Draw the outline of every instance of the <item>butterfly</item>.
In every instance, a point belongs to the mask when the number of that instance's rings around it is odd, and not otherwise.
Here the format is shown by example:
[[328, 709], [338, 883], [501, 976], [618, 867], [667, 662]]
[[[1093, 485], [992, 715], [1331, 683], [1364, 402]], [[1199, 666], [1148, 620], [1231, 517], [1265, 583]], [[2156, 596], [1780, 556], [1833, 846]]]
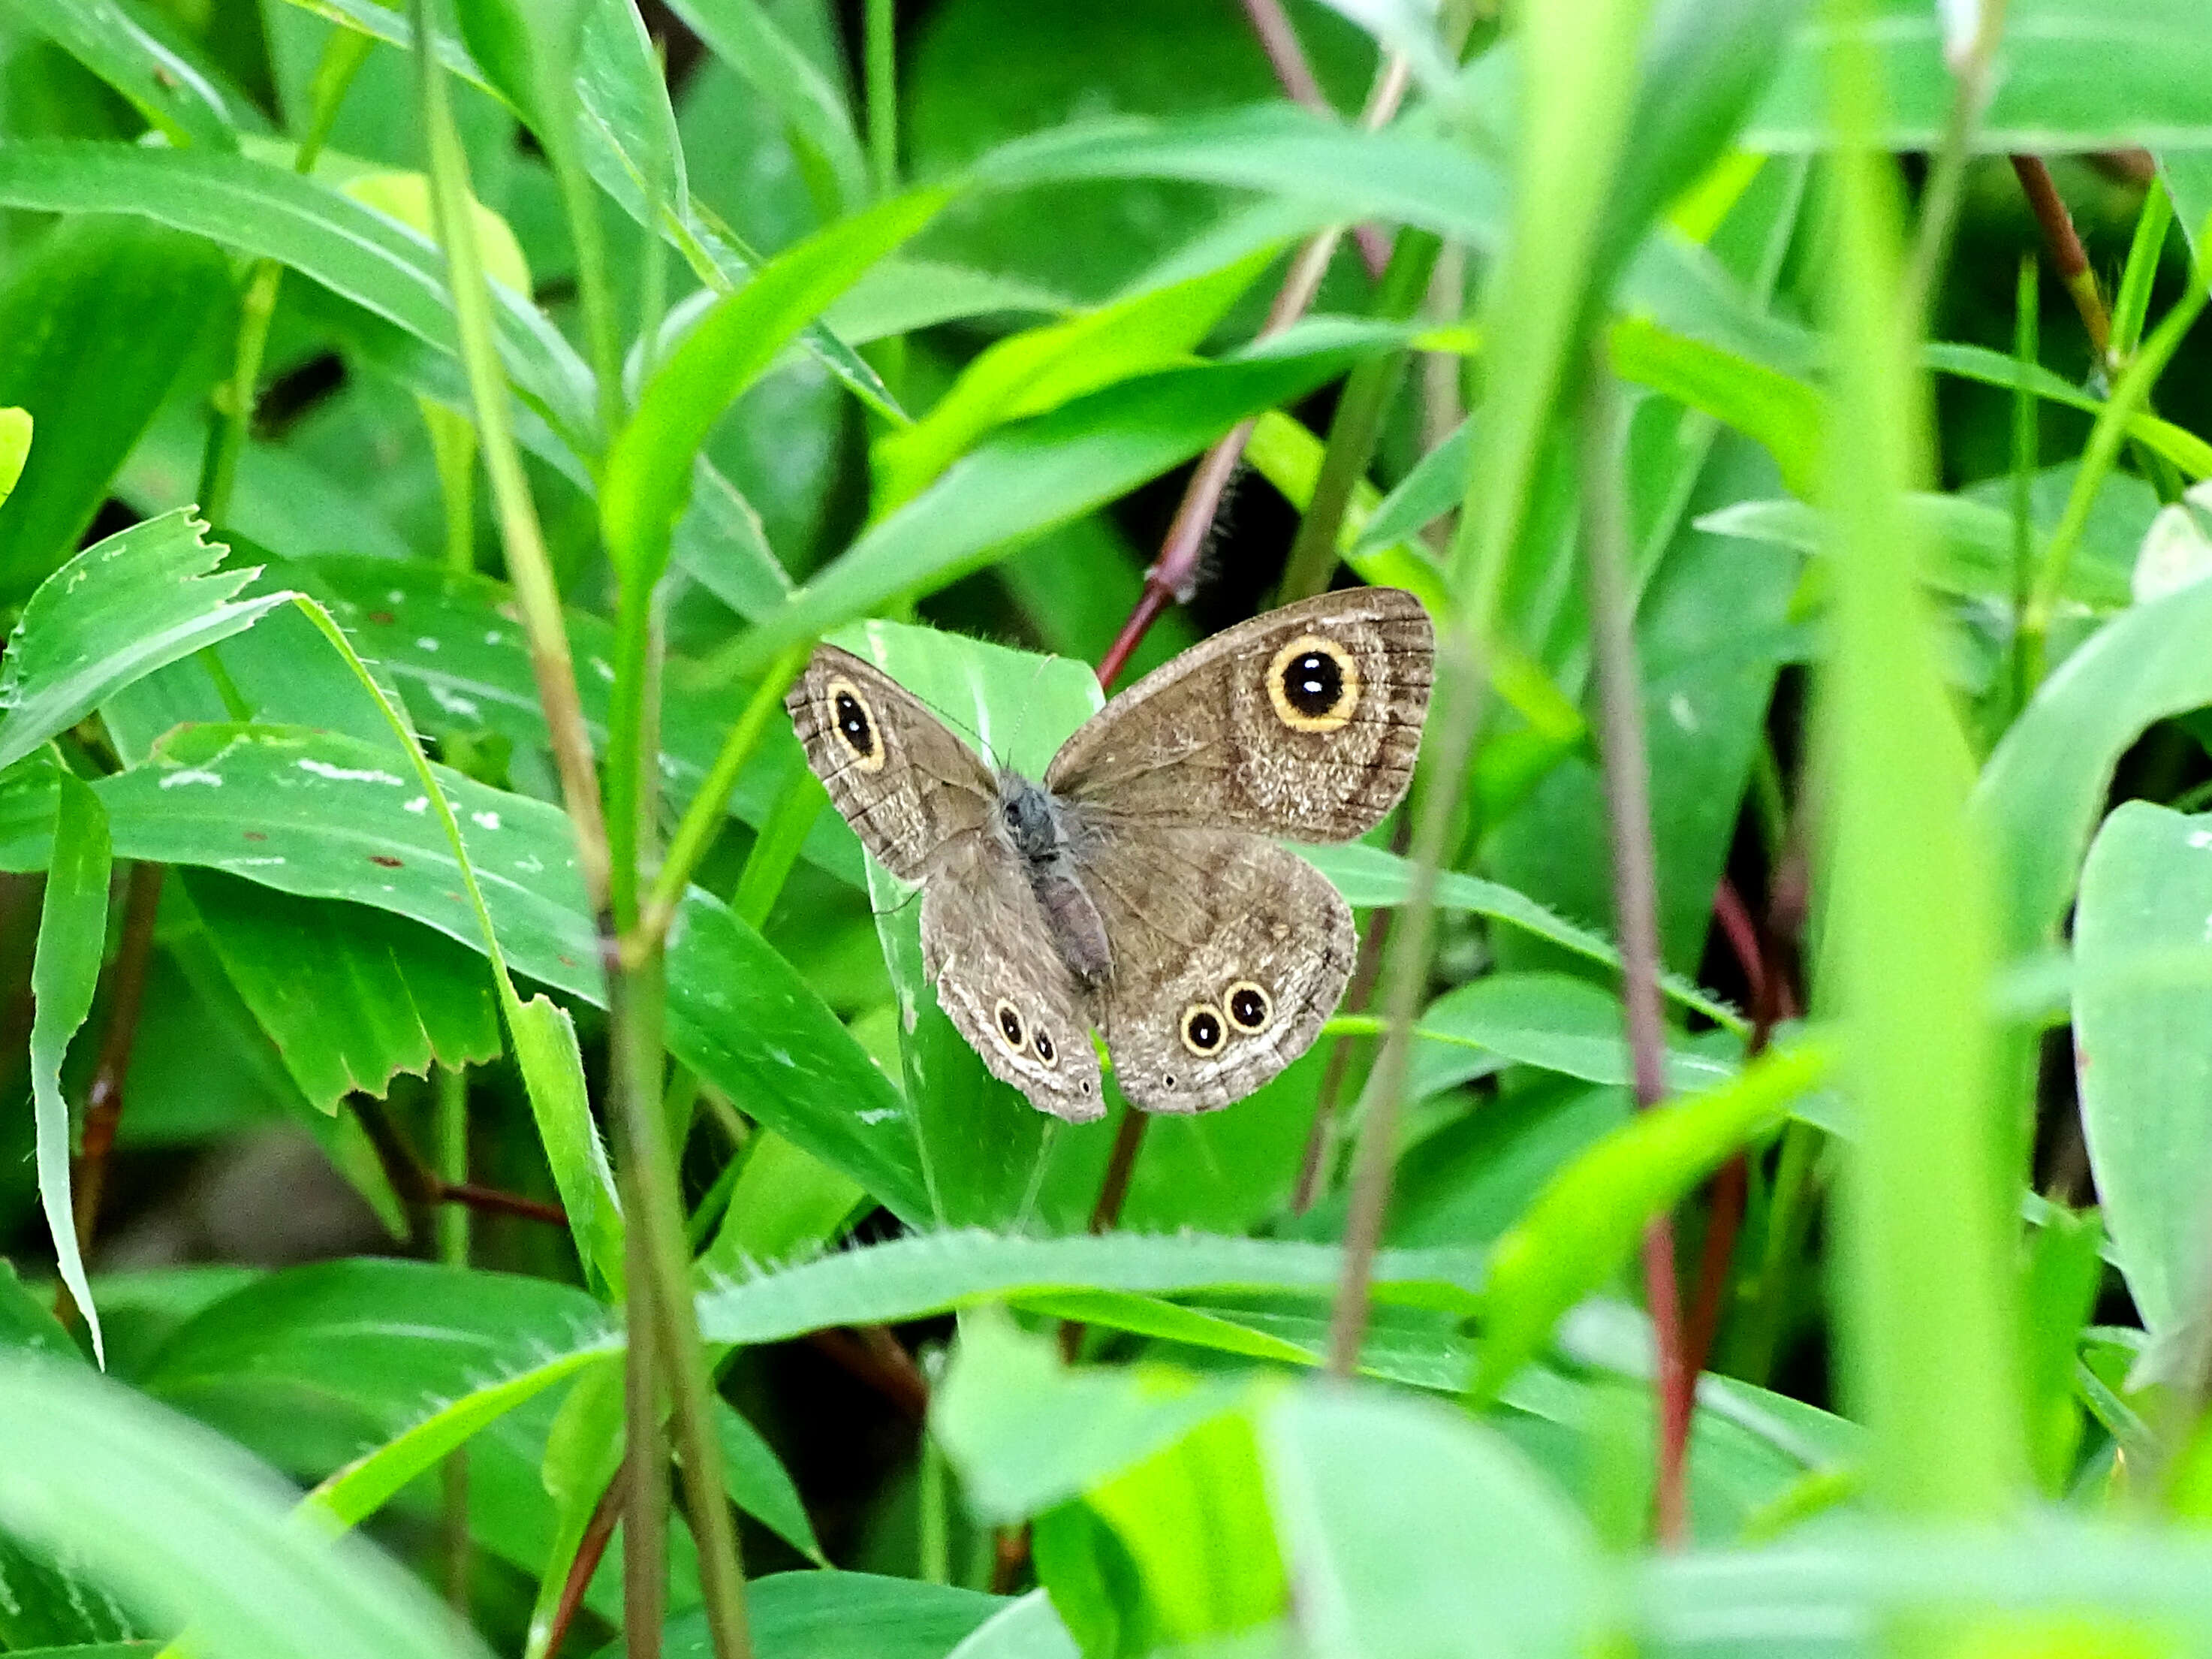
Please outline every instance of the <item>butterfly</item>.
[[1304, 1053], [1344, 993], [1358, 947], [1352, 909], [1327, 878], [1273, 840], [1340, 842], [1369, 830], [1404, 796], [1413, 770], [1432, 684], [1434, 632], [1419, 600], [1396, 588], [1334, 592], [1259, 616], [1202, 641], [1111, 699], [1060, 746], [1039, 782], [985, 763], [921, 702], [866, 661], [830, 645], [818, 647], [785, 701], [810, 764], [864, 846], [894, 877], [921, 884], [922, 960], [945, 1012], [991, 1071], [1045, 1112], [1080, 1123], [1107, 1109], [1092, 1030], [1100, 1033], [1123, 1096], [1147, 1112], [1198, 1113], [1248, 1096]]

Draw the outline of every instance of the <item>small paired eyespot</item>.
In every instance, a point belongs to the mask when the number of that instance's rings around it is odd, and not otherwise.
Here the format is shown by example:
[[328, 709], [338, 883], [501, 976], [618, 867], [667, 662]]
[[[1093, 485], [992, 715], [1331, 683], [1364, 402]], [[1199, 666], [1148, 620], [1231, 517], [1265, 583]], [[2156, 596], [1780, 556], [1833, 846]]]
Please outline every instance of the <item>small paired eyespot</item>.
[[1265, 683], [1270, 702], [1279, 720], [1294, 730], [1319, 732], [1333, 732], [1349, 723], [1360, 696], [1363, 681], [1356, 662], [1342, 643], [1307, 633], [1291, 640], [1276, 653], [1267, 671]]
[[849, 679], [832, 679], [823, 692], [830, 705], [834, 726], [839, 742], [862, 771], [879, 772], [884, 763], [885, 755], [872, 710], [864, 695]]
[[1184, 1011], [1180, 1025], [1180, 1032], [1184, 1047], [1200, 1058], [1207, 1058], [1219, 1052], [1226, 1040], [1227, 1034], [1220, 1012], [1207, 1004], [1193, 1004]]
[[1011, 1052], [1020, 1054], [1024, 1047], [1024, 1025], [1019, 1012], [1009, 1000], [1001, 999], [994, 1010], [994, 1020], [1001, 1040]]
[[1037, 1059], [1048, 1068], [1057, 1068], [1057, 1048], [1048, 1033], [1039, 1028], [1031, 1033], [1031, 1047]]

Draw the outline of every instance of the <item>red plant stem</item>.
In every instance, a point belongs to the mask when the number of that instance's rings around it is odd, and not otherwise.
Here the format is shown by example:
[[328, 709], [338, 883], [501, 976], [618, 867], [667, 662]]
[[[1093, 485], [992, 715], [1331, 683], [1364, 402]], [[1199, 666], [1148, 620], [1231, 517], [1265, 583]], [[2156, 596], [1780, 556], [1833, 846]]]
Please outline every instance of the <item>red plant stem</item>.
[[2110, 350], [2110, 318], [2084, 246], [2045, 163], [2036, 155], [2014, 154], [2010, 159], [2056, 268], [2085, 325], [2099, 363], [2106, 362]]
[[[1293, 102], [1322, 113], [1333, 112], [1304, 50], [1295, 27], [1278, 0], [1244, 0], [1244, 9], [1279, 85]], [[1379, 278], [1389, 258], [1389, 244], [1377, 227], [1362, 223], [1352, 232], [1371, 278]]]
[[807, 1344], [879, 1394], [907, 1420], [918, 1425], [927, 1420], [930, 1397], [927, 1382], [906, 1351], [884, 1325], [829, 1328], [808, 1334]]
[[480, 1212], [505, 1215], [565, 1228], [568, 1221], [562, 1207], [557, 1204], [472, 1182], [440, 1182], [431, 1197], [434, 1201], [456, 1204]]
[[[1664, 1097], [1664, 1029], [1660, 993], [1656, 890], [1640, 678], [1634, 648], [1632, 606], [1624, 570], [1627, 528], [1618, 416], [1607, 368], [1594, 353], [1584, 392], [1582, 458], [1585, 549], [1590, 582], [1590, 614], [1599, 704], [1601, 751], [1611, 841], [1614, 904], [1624, 976], [1623, 999], [1638, 1106], [1647, 1109]], [[1660, 1436], [1656, 1501], [1657, 1531], [1662, 1543], [1676, 1547], [1688, 1541], [1685, 1470], [1695, 1376], [1686, 1366], [1672, 1218], [1662, 1214], [1645, 1229], [1642, 1255], [1656, 1348]]]
[[550, 1622], [544, 1659], [556, 1659], [560, 1648], [605, 1553], [621, 1518], [622, 1499], [627, 1489], [627, 1462], [617, 1468], [594, 1509], [568, 1569]]
[[143, 997], [165, 866], [141, 860], [133, 864], [128, 881], [121, 942], [111, 975], [108, 1018], [94, 1073], [87, 1097], [80, 1152], [74, 1174], [73, 1208], [80, 1250], [88, 1249], [94, 1237], [109, 1160], [124, 1109], [125, 1083]]

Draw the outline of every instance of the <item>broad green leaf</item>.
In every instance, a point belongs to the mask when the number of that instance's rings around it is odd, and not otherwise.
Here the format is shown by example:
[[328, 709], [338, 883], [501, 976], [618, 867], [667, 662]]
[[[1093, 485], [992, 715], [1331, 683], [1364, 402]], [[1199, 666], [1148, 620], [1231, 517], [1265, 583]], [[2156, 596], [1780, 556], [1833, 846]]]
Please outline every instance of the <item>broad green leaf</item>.
[[741, 1154], [744, 1159], [714, 1239], [699, 1255], [699, 1267], [710, 1273], [736, 1273], [754, 1265], [785, 1261], [834, 1243], [846, 1224], [854, 1218], [867, 1194], [852, 1178], [772, 1132], [757, 1128]]
[[[175, 734], [155, 762], [99, 784], [121, 855], [221, 868], [286, 891], [362, 902], [411, 917], [479, 951], [486, 945], [428, 797], [401, 775], [409, 764], [386, 747], [346, 738], [233, 726], [198, 726]], [[693, 888], [678, 914], [670, 945], [670, 1051], [760, 1121], [848, 1174], [901, 1215], [917, 1220], [931, 1213], [903, 1105], [876, 1066], [784, 960], [718, 901]], [[514, 971], [596, 1004], [604, 996], [593, 927], [575, 872], [570, 827], [562, 809], [440, 770], [437, 780], [459, 821], [505, 955]], [[27, 774], [0, 794], [0, 867], [38, 867], [42, 862], [52, 806]], [[554, 1060], [570, 1039], [549, 1027], [542, 1036]]]
[[[513, 601], [507, 584], [416, 562], [328, 557], [286, 567], [283, 574], [321, 598], [384, 674], [404, 693], [418, 730], [474, 738], [493, 736], [542, 750], [549, 742], [524, 637], [509, 614]], [[662, 773], [672, 799], [687, 802], [708, 774], [732, 715], [727, 694], [706, 694], [692, 686], [689, 664], [672, 662], [662, 696]], [[582, 710], [596, 748], [605, 744], [614, 640], [605, 619], [573, 608], [565, 613]], [[795, 737], [781, 721], [766, 735], [732, 799], [732, 815], [757, 825], [768, 820], [785, 778], [802, 762]], [[252, 706], [276, 718], [300, 719], [297, 656], [242, 662], [236, 648], [226, 648], [223, 660]], [[851, 882], [861, 878], [859, 845], [836, 813], [823, 812], [804, 842], [808, 860]]]
[[1474, 1389], [1479, 1398], [1495, 1398], [1499, 1386], [1541, 1348], [1558, 1320], [1577, 1302], [1609, 1284], [1630, 1256], [1650, 1219], [1667, 1212], [1722, 1159], [1779, 1121], [1790, 1100], [1816, 1085], [1830, 1068], [1828, 1053], [1809, 1047], [1771, 1052], [1750, 1063], [1738, 1077], [1714, 1089], [1648, 1109], [1591, 1146], [1552, 1179], [1519, 1223], [1498, 1241], [1492, 1255], [1482, 1325], [1484, 1341]]
[[1025, 539], [1102, 505], [1199, 452], [1240, 419], [1297, 398], [1343, 372], [1395, 330], [1316, 320], [1230, 360], [1139, 377], [990, 435], [925, 491], [878, 523], [742, 641], [728, 665], [738, 673], [754, 672], [781, 650], [896, 599], [926, 595], [980, 568]]
[[[1436, 901], [1441, 908], [1465, 910], [1504, 923], [1594, 963], [1618, 969], [1620, 961], [1616, 949], [1600, 934], [1563, 920], [1524, 895], [1498, 883], [1449, 871], [1440, 876]], [[1359, 842], [1336, 847], [1299, 847], [1298, 854], [1323, 872], [1356, 908], [1389, 907], [1402, 903], [1411, 885], [1411, 866], [1405, 860], [1383, 849]], [[1662, 988], [1672, 1000], [1740, 1034], [1749, 1029], [1736, 1012], [1676, 975], [1662, 975]]]
[[1019, 1598], [989, 1618], [956, 1648], [945, 1659], [1081, 1659], [1080, 1652], [1047, 1594], [1041, 1589]]
[[616, 1180], [591, 1110], [582, 1057], [570, 1012], [542, 994], [525, 1000], [509, 990], [506, 1007], [512, 1049], [527, 1089], [540, 1138], [562, 1198], [562, 1206], [581, 1259], [600, 1285], [617, 1291], [623, 1285], [623, 1222], [616, 1200]]
[[80, 1358], [77, 1347], [49, 1306], [24, 1285], [12, 1264], [0, 1261], [0, 1349], [41, 1355], [56, 1359]]
[[[0, 404], [21, 408], [37, 426], [38, 437], [0, 510], [0, 605], [19, 602], [75, 550], [120, 466], [163, 399], [198, 337], [231, 302], [228, 262], [203, 243], [142, 224], [93, 218], [62, 225], [13, 259], [0, 298], [0, 338], [11, 343], [0, 363]], [[27, 143], [11, 139], [0, 162], [0, 179], [10, 173]]]
[[1071, 1370], [1061, 1363], [1048, 1339], [1023, 1334], [1005, 1315], [986, 1309], [964, 1318], [951, 1365], [932, 1396], [931, 1431], [960, 1475], [964, 1498], [979, 1519], [995, 1525], [1019, 1522], [1077, 1496], [1172, 1445], [1201, 1423], [1243, 1407], [1251, 1391], [1242, 1381], [1207, 1379], [1162, 1364]]
[[[1035, 1240], [969, 1231], [916, 1237], [839, 1254], [744, 1281], [716, 1285], [702, 1293], [697, 1307], [705, 1340], [749, 1346], [779, 1340], [828, 1325], [901, 1322], [989, 1303], [1081, 1290], [1165, 1293], [1207, 1290], [1332, 1290], [1341, 1264], [1334, 1247], [1186, 1233], [1174, 1237], [1127, 1234]], [[1480, 1270], [1468, 1252], [1383, 1250], [1376, 1259], [1376, 1299], [1472, 1311]]]
[[1582, 1522], [1495, 1431], [1431, 1403], [1372, 1393], [1310, 1387], [1286, 1392], [1260, 1419], [1268, 1492], [1286, 1564], [1298, 1589], [1299, 1623], [1317, 1659], [1459, 1659], [1499, 1653], [1568, 1656], [1590, 1651], [1609, 1623], [1596, 1545]]
[[823, 321], [841, 337], [857, 344], [963, 319], [997, 315], [1063, 314], [1075, 308], [1068, 296], [999, 273], [905, 255], [894, 255], [877, 263], [828, 309]]
[[[1595, 1083], [1626, 1085], [1633, 1076], [1619, 998], [1586, 980], [1560, 974], [1508, 972], [1487, 975], [1440, 996], [1421, 1014], [1413, 1075], [1419, 1080], [1427, 1066], [1445, 1063], [1436, 1051], [1462, 1044], [1511, 1061]], [[1666, 1081], [1670, 1091], [1686, 1092], [1722, 1085], [1736, 1074], [1738, 1066], [1686, 1046], [1674, 1046], [1666, 1056]]]
[[[1990, 105], [1971, 131], [1976, 152], [2077, 152], [2140, 146], [2181, 150], [2212, 149], [2212, 55], [2193, 0], [2130, 0], [2118, 6], [2082, 0], [2012, 0], [2003, 21], [2002, 73], [1994, 78]], [[1867, 40], [1878, 58], [1882, 117], [1876, 142], [1887, 150], [1934, 150], [1940, 143], [1953, 106], [1955, 84], [1943, 57], [1944, 13], [1911, 0], [1881, 0], [1865, 26]], [[1831, 25], [1808, 21], [1789, 45], [1767, 94], [1740, 142], [1763, 150], [1820, 150], [1833, 142], [1821, 65]]]
[[1821, 393], [1804, 381], [1723, 349], [1668, 331], [1639, 318], [1617, 324], [1606, 337], [1613, 371], [1624, 380], [1643, 385], [1717, 418], [1766, 448], [1780, 471], [1784, 485], [1801, 497], [1814, 492], [1827, 410]]
[[251, 568], [212, 574], [228, 549], [203, 538], [207, 526], [181, 510], [120, 532], [77, 556], [43, 583], [24, 610], [0, 669], [0, 768], [11, 764], [84, 716], [102, 701], [144, 676], [248, 627], [289, 594], [279, 592], [235, 604], [234, 596], [258, 573]]
[[400, 1071], [426, 1078], [433, 1062], [455, 1068], [495, 1060], [501, 1051], [497, 1000], [481, 957], [383, 910], [325, 901], [274, 897], [265, 889], [214, 870], [187, 872], [186, 888], [227, 975], [275, 1046], [303, 1096], [328, 1113], [355, 1091], [381, 1097]]
[[1112, 1528], [1140, 1575], [1144, 1601], [1156, 1615], [1162, 1635], [1187, 1641], [1244, 1632], [1284, 1613], [1290, 1589], [1267, 1505], [1265, 1474], [1250, 1413], [1230, 1413], [1211, 1415], [1163, 1449], [1089, 1490], [1085, 1503]]
[[[775, 1574], [750, 1582], [745, 1588], [747, 1614], [755, 1659], [940, 1659], [1006, 1603], [1002, 1598], [965, 1589], [858, 1572], [829, 1571]], [[702, 1613], [692, 1612], [672, 1619], [660, 1652], [668, 1659], [715, 1659]], [[597, 1659], [624, 1659], [620, 1641], [599, 1651]]]
[[[446, 353], [455, 349], [450, 301], [435, 244], [332, 189], [282, 167], [236, 155], [67, 141], [39, 140], [11, 144], [0, 153], [0, 205], [55, 212], [125, 214], [144, 217], [261, 258], [274, 258]], [[533, 307], [495, 285], [491, 291], [501, 352], [519, 394], [580, 453], [593, 416], [589, 372], [549, 320]], [[119, 331], [139, 349], [150, 307], [131, 306], [132, 325]], [[0, 394], [15, 398], [7, 382], [0, 381]], [[175, 348], [163, 359], [173, 369]]]
[[1991, 890], [1999, 909], [1999, 942], [2008, 956], [2027, 956], [2046, 944], [2064, 914], [2114, 766], [2142, 731], [2156, 720], [2212, 704], [2212, 658], [2202, 647], [2212, 632], [2212, 584], [2198, 584], [2164, 599], [2124, 611], [2091, 636], [2043, 684], [1986, 763], [1969, 802], [1973, 823], [1993, 857]]
[[68, 1557], [89, 1579], [173, 1626], [191, 1626], [212, 1652], [264, 1655], [267, 1659], [447, 1659], [485, 1651], [472, 1636], [464, 1635], [419, 1583], [373, 1548], [319, 1539], [288, 1520], [289, 1502], [264, 1470], [217, 1438], [134, 1395], [64, 1368], [12, 1358], [0, 1363], [0, 1525], [18, 1537]]
[[61, 1068], [70, 1044], [91, 1011], [105, 950], [112, 859], [108, 826], [98, 797], [75, 775], [58, 769], [53, 840], [30, 981], [35, 1006], [28, 1045], [34, 1104], [38, 1185], [61, 1277], [88, 1325], [96, 1359], [105, 1363], [104, 1339], [82, 1264], [71, 1188], [73, 1139], [69, 1107], [61, 1090]]
[[600, 519], [609, 552], [623, 580], [649, 586], [659, 579], [673, 527], [687, 503], [694, 459], [721, 411], [772, 363], [781, 348], [871, 264], [917, 232], [943, 206], [945, 191], [921, 190], [834, 224], [762, 268], [741, 290], [716, 301], [643, 388], [634, 415], [608, 455], [601, 489]]
[[927, 416], [878, 440], [871, 456], [877, 482], [872, 510], [879, 517], [912, 500], [991, 427], [1045, 412], [1120, 380], [1179, 366], [1189, 357], [1274, 255], [1266, 248], [1216, 270], [1110, 303], [1074, 319], [1031, 330], [994, 343], [969, 363]]
[[133, 0], [26, 0], [15, 14], [21, 24], [52, 39], [125, 98], [171, 143], [234, 149], [240, 131], [265, 131], [266, 117], [166, 11]]
[[2212, 1139], [2212, 1057], [2202, 1042], [2212, 1007], [2212, 818], [2185, 817], [2147, 802], [2130, 800], [2108, 817], [2089, 849], [2075, 913], [2074, 1052], [2082, 1122], [2102, 1214], [2145, 1328], [2154, 1338], [2170, 1334], [2201, 1314], [2208, 1239], [2203, 1198]]

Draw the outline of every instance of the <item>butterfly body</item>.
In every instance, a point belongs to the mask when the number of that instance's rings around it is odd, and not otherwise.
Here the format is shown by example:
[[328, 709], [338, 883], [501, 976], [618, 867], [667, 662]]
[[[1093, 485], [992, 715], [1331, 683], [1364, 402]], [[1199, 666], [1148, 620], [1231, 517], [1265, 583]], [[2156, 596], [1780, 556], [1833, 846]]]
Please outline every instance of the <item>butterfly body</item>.
[[922, 960], [945, 1012], [990, 1068], [1042, 1109], [1079, 1122], [1104, 1114], [1104, 1093], [1091, 1030], [1103, 1036], [1123, 1095], [1144, 1109], [1188, 1114], [1249, 1095], [1305, 1051], [1342, 994], [1358, 945], [1350, 908], [1325, 877], [1271, 838], [1341, 842], [1370, 829], [1402, 795], [1411, 776], [1431, 686], [1432, 631], [1417, 600], [1394, 589], [1334, 593], [1251, 619], [1195, 647], [1108, 703], [1064, 744], [1040, 781], [989, 768], [921, 702], [873, 666], [834, 647], [821, 647], [786, 700], [810, 763], [867, 849], [896, 877], [922, 884]]

